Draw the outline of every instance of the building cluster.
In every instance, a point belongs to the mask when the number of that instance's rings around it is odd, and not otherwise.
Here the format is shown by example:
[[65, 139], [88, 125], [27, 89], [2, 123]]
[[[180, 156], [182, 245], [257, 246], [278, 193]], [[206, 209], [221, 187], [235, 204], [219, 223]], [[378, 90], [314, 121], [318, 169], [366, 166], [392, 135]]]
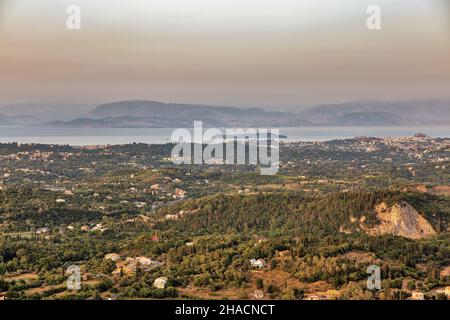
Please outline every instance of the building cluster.
[[122, 258], [119, 254], [115, 253], [109, 253], [104, 256], [104, 259], [113, 261], [116, 265], [116, 269], [111, 273], [116, 276], [130, 276], [134, 274], [139, 271], [147, 272], [159, 266], [163, 265], [163, 262], [150, 258], [144, 256], [132, 257], [126, 257]]
[[[341, 166], [343, 161], [350, 164], [346, 169], [368, 169], [381, 163], [398, 163], [411, 162], [408, 164], [422, 163], [426, 162], [436, 165], [436, 170], [440, 168], [445, 169], [446, 163], [450, 161], [450, 138], [431, 138], [420, 134], [413, 137], [387, 137], [383, 138], [363, 137], [358, 137], [351, 139], [327, 141], [309, 142], [295, 142], [283, 143], [281, 151], [281, 159], [285, 153], [287, 158], [280, 162], [280, 169], [291, 170], [298, 167], [311, 166]], [[414, 167], [410, 169], [414, 172]]]
[[86, 232], [95, 232], [97, 231], [102, 233], [107, 230], [109, 230], [101, 223], [99, 223], [92, 227], [91, 227], [87, 225], [84, 225], [80, 227], [80, 230]]

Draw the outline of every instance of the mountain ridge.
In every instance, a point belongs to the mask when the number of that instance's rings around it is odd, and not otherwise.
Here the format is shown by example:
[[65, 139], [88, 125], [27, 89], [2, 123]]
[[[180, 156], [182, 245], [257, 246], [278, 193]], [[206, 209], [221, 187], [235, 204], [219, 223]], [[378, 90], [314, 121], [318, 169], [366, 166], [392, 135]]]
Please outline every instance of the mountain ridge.
[[[422, 125], [450, 125], [450, 100], [380, 101], [355, 101], [336, 104], [323, 104], [298, 112], [270, 111], [260, 108], [243, 108], [228, 106], [217, 106], [198, 104], [168, 103], [149, 100], [125, 100], [103, 104], [78, 116], [74, 116], [69, 119], [59, 118], [53, 116], [47, 120], [45, 114], [49, 114], [48, 108], [43, 109], [43, 117], [26, 116], [22, 109], [17, 116], [9, 109], [7, 115], [0, 116], [0, 123], [7, 124], [15, 124], [78, 128], [159, 128], [192, 127], [194, 121], [203, 121], [205, 127], [290, 127], [313, 126], [399, 126]], [[34, 110], [38, 107], [29, 107], [29, 110]]]
[[192, 126], [193, 121], [203, 121], [206, 126], [213, 126], [217, 127], [232, 126], [248, 127], [259, 126], [289, 126], [308, 125], [309, 123], [295, 114], [275, 111], [268, 111], [257, 108], [248, 108], [244, 109], [235, 107], [225, 106], [214, 106], [191, 104], [167, 103], [154, 101], [138, 100], [133, 100], [129, 101], [122, 101], [105, 104], [99, 106], [90, 112], [84, 117], [70, 121], [62, 122], [53, 122], [49, 125], [66, 126], [70, 127], [77, 126], [112, 127], [169, 127]]
[[357, 123], [362, 126], [373, 125], [379, 126], [394, 125], [429, 125], [450, 124], [450, 100], [424, 100], [402, 101], [356, 101], [337, 104], [325, 104], [316, 106], [300, 113], [303, 118], [316, 125], [347, 125], [350, 123]]

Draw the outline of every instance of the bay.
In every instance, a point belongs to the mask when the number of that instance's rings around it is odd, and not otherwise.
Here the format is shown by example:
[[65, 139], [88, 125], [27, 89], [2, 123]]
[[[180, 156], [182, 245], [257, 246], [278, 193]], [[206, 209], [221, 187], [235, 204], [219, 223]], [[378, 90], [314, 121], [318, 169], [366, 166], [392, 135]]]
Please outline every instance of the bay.
[[[22, 127], [0, 126], [0, 143], [16, 142], [21, 143], [64, 144], [79, 146], [92, 145], [110, 145], [136, 143], [159, 144], [169, 143], [172, 132], [176, 129], [170, 128], [63, 128], [41, 127]], [[450, 126], [410, 126], [406, 127], [300, 127], [278, 128], [281, 135], [288, 136], [282, 141], [324, 141], [338, 139], [345, 139], [362, 136], [379, 137], [395, 137], [412, 136], [417, 133], [423, 133], [433, 137], [450, 138]]]

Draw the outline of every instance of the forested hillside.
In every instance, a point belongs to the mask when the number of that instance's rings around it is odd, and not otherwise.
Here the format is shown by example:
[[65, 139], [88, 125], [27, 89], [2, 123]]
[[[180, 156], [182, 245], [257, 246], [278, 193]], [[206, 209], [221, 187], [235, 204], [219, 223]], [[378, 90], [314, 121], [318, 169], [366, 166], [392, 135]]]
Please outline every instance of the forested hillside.
[[383, 202], [391, 204], [406, 201], [417, 207], [437, 230], [446, 231], [450, 217], [449, 198], [417, 194], [411, 195], [395, 192], [379, 192], [336, 193], [323, 196], [314, 196], [303, 193], [282, 193], [258, 194], [249, 196], [235, 195], [216, 195], [189, 201], [172, 207], [162, 209], [161, 216], [174, 215], [181, 211], [186, 212], [176, 221], [166, 220], [159, 225], [163, 230], [167, 229], [173, 232], [191, 235], [201, 235], [215, 233], [241, 232], [277, 234], [303, 235], [320, 238], [338, 233], [342, 226], [352, 228], [351, 219], [359, 219], [363, 217], [365, 226], [372, 226], [378, 222], [374, 210], [375, 206]]

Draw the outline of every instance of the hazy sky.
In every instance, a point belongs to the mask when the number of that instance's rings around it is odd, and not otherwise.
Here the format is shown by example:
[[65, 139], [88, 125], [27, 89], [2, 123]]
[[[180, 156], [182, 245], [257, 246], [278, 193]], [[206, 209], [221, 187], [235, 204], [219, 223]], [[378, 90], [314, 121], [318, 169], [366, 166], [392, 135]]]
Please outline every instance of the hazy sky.
[[[0, 104], [24, 102], [106, 102], [125, 99], [150, 99], [163, 101], [248, 106], [298, 106], [359, 99], [408, 99], [450, 96], [450, 53], [449, 8], [447, 0], [139, 0], [0, 0]], [[66, 9], [69, 4], [78, 4], [82, 11], [82, 28], [79, 32], [66, 29]], [[366, 8], [374, 3], [382, 8], [382, 31], [371, 31], [366, 28]]]

